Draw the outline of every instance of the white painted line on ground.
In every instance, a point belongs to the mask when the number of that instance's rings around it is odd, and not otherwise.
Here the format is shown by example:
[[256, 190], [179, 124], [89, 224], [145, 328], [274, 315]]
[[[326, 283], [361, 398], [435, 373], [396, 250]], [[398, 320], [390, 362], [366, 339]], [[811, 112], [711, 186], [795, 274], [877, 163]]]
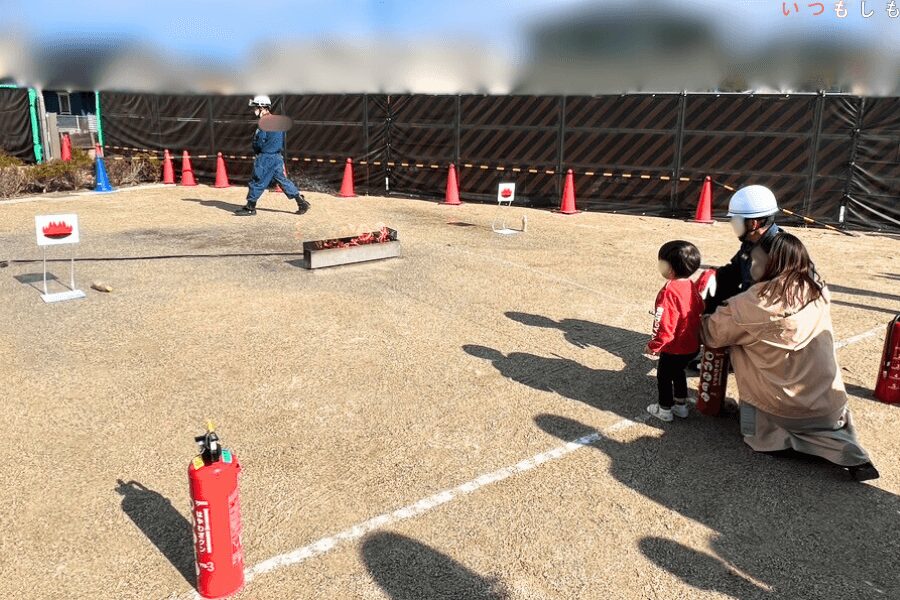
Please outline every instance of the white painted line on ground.
[[92, 191], [73, 191], [65, 196], [53, 197], [48, 197], [43, 195], [31, 196], [0, 201], [0, 206], [41, 201], [50, 202], [61, 202], [74, 200], [86, 196], [91, 196], [108, 195], [123, 192], [144, 190], [165, 187], [170, 187], [164, 184], [145, 184], [147, 185], [127, 186], [114, 189], [113, 192], [106, 192], [100, 193]]
[[[418, 516], [462, 496], [520, 473], [526, 472], [548, 462], [557, 460], [575, 451], [600, 439], [603, 434], [595, 432], [563, 445], [493, 472], [484, 474], [472, 480], [447, 490], [442, 491], [399, 509], [375, 517], [337, 534], [320, 540], [291, 552], [273, 557], [246, 570], [245, 576], [248, 583], [256, 576], [298, 563], [327, 552], [343, 542], [355, 540], [376, 529]], [[624, 419], [605, 430], [608, 432], [620, 430], [638, 423], [634, 420]]]
[[[624, 430], [647, 421], [650, 416], [645, 413], [630, 419], [622, 419], [599, 432], [595, 432], [493, 472], [485, 474], [450, 489], [442, 491], [399, 509], [379, 515], [334, 535], [324, 538], [292, 551], [265, 560], [245, 570], [245, 580], [247, 584], [257, 576], [300, 563], [309, 559], [326, 553], [345, 542], [360, 539], [366, 534], [379, 528], [421, 515], [435, 508], [479, 489], [506, 479], [514, 475], [532, 470], [543, 464], [560, 459], [599, 440], [605, 435]], [[834, 344], [836, 349], [850, 345], [873, 336], [883, 329], [878, 327]], [[195, 591], [182, 598], [201, 598]]]
[[868, 331], [857, 335], [843, 341], [835, 342], [835, 349], [839, 349], [874, 336], [882, 332], [886, 331], [886, 325], [879, 325]]

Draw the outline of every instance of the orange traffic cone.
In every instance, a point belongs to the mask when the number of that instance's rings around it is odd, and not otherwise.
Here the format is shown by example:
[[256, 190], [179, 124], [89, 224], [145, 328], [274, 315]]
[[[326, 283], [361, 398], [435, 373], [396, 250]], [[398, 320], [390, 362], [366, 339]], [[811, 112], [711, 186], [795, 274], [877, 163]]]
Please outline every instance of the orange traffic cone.
[[451, 163], [449, 167], [448, 176], [445, 194], [445, 200], [442, 204], [451, 205], [460, 205], [461, 203], [459, 195], [459, 188], [456, 169], [454, 164]]
[[354, 186], [352, 163], [352, 158], [347, 158], [346, 160], [342, 183], [339, 195], [341, 197], [355, 197]]
[[216, 178], [214, 186], [216, 188], [226, 188], [230, 187], [224, 159], [221, 152], [217, 152], [217, 163]]
[[71, 149], [71, 141], [69, 133], [63, 133], [61, 140], [61, 160], [67, 162], [72, 160]]
[[163, 177], [162, 184], [175, 184], [174, 169], [171, 156], [168, 149], [164, 149], [164, 158], [162, 171]]
[[580, 212], [576, 210], [574, 175], [572, 169], [569, 169], [566, 175], [565, 184], [559, 212], [562, 214], [575, 214]]
[[181, 181], [181, 186], [195, 186], [197, 185], [192, 168], [188, 151], [186, 149], [183, 153]]
[[696, 212], [695, 218], [692, 222], [708, 224], [716, 222], [711, 217], [712, 195], [712, 186], [710, 176], [706, 176], [703, 183]]

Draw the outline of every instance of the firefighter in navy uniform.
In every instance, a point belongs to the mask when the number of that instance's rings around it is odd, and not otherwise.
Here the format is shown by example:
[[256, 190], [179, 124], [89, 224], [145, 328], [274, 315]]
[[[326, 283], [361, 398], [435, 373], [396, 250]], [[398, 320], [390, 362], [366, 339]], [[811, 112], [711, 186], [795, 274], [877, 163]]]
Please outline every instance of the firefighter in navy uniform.
[[[256, 157], [254, 161], [252, 173], [247, 196], [247, 204], [234, 212], [239, 216], [251, 216], [256, 214], [256, 203], [273, 179], [280, 185], [286, 195], [297, 202], [297, 214], [303, 214], [308, 211], [310, 205], [299, 191], [296, 185], [285, 175], [284, 159], [282, 155], [284, 143], [284, 132], [269, 132], [257, 129], [254, 135], [252, 147]], [[263, 95], [257, 95], [248, 103], [257, 118], [270, 114], [271, 104], [270, 97]]]
[[[727, 265], [715, 269], [715, 284], [711, 286], [709, 295], [704, 295], [705, 305], [704, 314], [711, 314], [730, 298], [746, 290], [754, 284], [751, 274], [751, 251], [764, 241], [769, 241], [781, 231], [775, 223], [775, 216], [779, 211], [776, 199], [772, 191], [762, 185], [752, 185], [738, 189], [730, 199], [727, 214], [731, 219], [731, 225], [741, 244], [740, 248]], [[687, 368], [698, 373], [700, 360], [693, 360]]]

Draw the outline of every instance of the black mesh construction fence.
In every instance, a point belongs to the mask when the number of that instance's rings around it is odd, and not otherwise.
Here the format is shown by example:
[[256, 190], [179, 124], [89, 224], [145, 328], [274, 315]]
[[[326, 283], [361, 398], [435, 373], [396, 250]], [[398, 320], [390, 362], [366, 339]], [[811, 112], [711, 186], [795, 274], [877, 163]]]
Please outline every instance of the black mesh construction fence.
[[23, 161], [34, 162], [35, 158], [30, 112], [29, 96], [27, 88], [0, 88], [0, 150]]
[[[567, 169], [574, 172], [578, 209], [682, 217], [692, 216], [704, 177], [709, 176], [719, 185], [714, 192], [714, 213], [723, 215], [730, 193], [727, 189], [758, 183], [772, 188], [783, 207], [823, 222], [872, 229], [900, 230], [900, 98], [868, 98], [840, 95], [628, 94], [619, 96], [357, 95], [289, 95], [273, 97], [275, 113], [291, 115], [295, 124], [286, 137], [285, 155], [290, 173], [306, 185], [335, 190], [340, 183], [346, 158], [353, 158], [356, 190], [363, 193], [443, 197], [450, 162], [458, 166], [461, 198], [471, 201], [495, 201], [498, 182], [516, 182], [517, 200], [534, 207], [558, 206]], [[224, 153], [232, 180], [246, 182], [252, 162], [250, 141], [256, 126], [245, 96], [155, 95], [103, 92], [101, 98], [107, 153], [119, 154], [170, 149], [176, 159], [187, 149], [197, 175], [208, 180], [214, 176], [216, 152]]]

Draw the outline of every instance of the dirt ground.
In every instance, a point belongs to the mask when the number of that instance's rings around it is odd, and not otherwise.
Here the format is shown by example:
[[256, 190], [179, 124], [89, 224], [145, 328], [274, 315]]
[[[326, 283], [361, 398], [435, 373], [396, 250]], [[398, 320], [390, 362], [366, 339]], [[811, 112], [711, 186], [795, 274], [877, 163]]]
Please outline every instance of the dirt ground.
[[[194, 581], [186, 470], [207, 417], [243, 463], [241, 494], [247, 568], [341, 533], [369, 520], [474, 480], [478, 489], [355, 537], [317, 546], [313, 555], [256, 575], [236, 598], [439, 599], [900, 598], [900, 407], [876, 402], [871, 395], [887, 322], [900, 310], [900, 241], [882, 235], [852, 238], [820, 230], [797, 229], [834, 292], [836, 340], [863, 338], [837, 350], [860, 435], [883, 476], [870, 484], [851, 483], [846, 472], [816, 461], [754, 454], [741, 440], [736, 419], [698, 416], [668, 425], [633, 421], [655, 397], [654, 365], [640, 355], [650, 328], [652, 303], [662, 281], [656, 270], [656, 250], [662, 242], [679, 237], [697, 242], [708, 265], [724, 264], [738, 246], [729, 228], [646, 217], [599, 214], [564, 215], [512, 208], [515, 223], [527, 212], [528, 233], [501, 237], [489, 229], [497, 207], [469, 204], [454, 208], [416, 200], [309, 195], [313, 210], [298, 217], [284, 195], [266, 194], [256, 218], [236, 218], [228, 212], [241, 204], [245, 190], [200, 187], [147, 189], [0, 204], [0, 260], [40, 259], [33, 226], [34, 214], [79, 213], [82, 258], [197, 254], [233, 256], [78, 262], [77, 282], [88, 298], [52, 305], [39, 299], [41, 262], [14, 262], [0, 271], [0, 387], [4, 401], [0, 424], [4, 460], [0, 464], [0, 598], [191, 598]], [[401, 259], [316, 271], [299, 267], [300, 241], [370, 231], [381, 222], [400, 231]], [[479, 478], [598, 431], [597, 441], [494, 482]], [[50, 272], [66, 282], [69, 264], [55, 262]], [[113, 286], [109, 295], [88, 288], [94, 280]], [[66, 258], [68, 248], [54, 248], [50, 256]]]

